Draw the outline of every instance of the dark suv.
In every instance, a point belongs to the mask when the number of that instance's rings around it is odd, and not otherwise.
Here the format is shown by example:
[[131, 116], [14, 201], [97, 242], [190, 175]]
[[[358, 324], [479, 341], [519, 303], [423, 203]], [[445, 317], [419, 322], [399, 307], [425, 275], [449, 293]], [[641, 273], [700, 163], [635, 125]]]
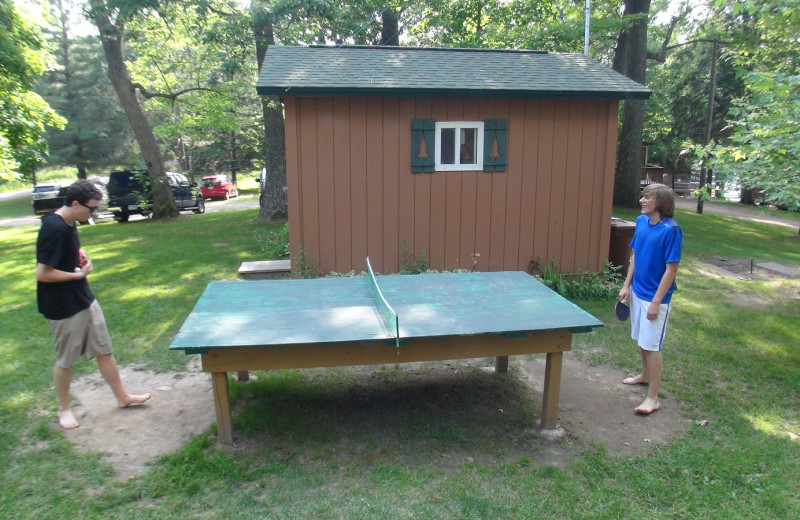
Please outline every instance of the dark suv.
[[[152, 212], [152, 197], [149, 189], [150, 181], [146, 170], [123, 170], [111, 172], [107, 188], [109, 196], [109, 207], [114, 215], [114, 219], [119, 222], [127, 222], [131, 214], [140, 214], [148, 217]], [[205, 212], [204, 200], [197, 187], [197, 183], [191, 182], [183, 173], [167, 172], [166, 176], [177, 207], [179, 211], [191, 210], [199, 214]]]

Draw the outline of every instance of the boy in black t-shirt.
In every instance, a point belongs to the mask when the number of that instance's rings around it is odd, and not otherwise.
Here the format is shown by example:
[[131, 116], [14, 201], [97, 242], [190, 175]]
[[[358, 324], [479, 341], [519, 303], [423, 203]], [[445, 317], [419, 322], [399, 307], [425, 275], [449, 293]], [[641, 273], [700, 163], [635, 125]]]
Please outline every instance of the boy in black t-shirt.
[[90, 180], [78, 180], [66, 189], [65, 205], [43, 218], [36, 245], [37, 261], [36, 270], [38, 310], [48, 319], [53, 334], [57, 357], [53, 373], [53, 378], [58, 398], [58, 413], [59, 423], [62, 428], [71, 429], [79, 426], [70, 408], [69, 393], [72, 364], [82, 356], [89, 359], [96, 356], [100, 372], [113, 391], [120, 408], [143, 403], [150, 398], [150, 394], [135, 395], [126, 393], [113, 355], [110, 339], [102, 311], [90, 289], [86, 278], [93, 270], [92, 262], [81, 248], [77, 231], [77, 221], [87, 221], [96, 212], [102, 195]]

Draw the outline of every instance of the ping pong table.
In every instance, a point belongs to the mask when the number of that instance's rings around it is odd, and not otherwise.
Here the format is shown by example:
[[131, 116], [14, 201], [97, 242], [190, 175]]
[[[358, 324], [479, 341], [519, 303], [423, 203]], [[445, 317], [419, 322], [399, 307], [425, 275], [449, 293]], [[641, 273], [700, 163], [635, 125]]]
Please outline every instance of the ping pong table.
[[219, 443], [233, 444], [233, 432], [227, 372], [380, 364], [487, 357], [496, 357], [496, 371], [508, 371], [508, 356], [546, 352], [541, 428], [556, 429], [563, 352], [571, 349], [572, 333], [587, 332], [603, 323], [523, 272], [471, 272], [410, 275], [391, 275], [297, 279], [210, 282], [169, 348], [201, 356], [202, 370], [211, 373]]

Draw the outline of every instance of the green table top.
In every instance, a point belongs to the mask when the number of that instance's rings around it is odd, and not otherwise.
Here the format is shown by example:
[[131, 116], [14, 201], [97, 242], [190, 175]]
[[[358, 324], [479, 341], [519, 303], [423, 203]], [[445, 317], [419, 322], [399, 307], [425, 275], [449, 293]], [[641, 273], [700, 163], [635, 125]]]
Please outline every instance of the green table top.
[[[210, 282], [169, 348], [195, 354], [217, 348], [258, 347], [379, 340], [394, 341], [394, 337], [377, 307], [367, 276], [332, 278]], [[399, 333], [401, 341], [424, 337], [488, 334], [511, 334], [545, 330], [567, 330], [583, 332], [603, 325], [600, 321], [523, 272], [476, 272], [378, 276], [377, 281], [383, 295], [399, 317]]]

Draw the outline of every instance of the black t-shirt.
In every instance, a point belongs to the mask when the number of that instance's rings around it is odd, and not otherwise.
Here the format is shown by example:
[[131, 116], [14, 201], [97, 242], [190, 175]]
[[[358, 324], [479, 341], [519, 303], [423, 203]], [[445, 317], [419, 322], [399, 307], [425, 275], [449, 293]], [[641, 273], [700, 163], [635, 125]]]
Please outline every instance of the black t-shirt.
[[[61, 217], [54, 213], [49, 213], [42, 220], [36, 246], [37, 263], [47, 265], [62, 271], [73, 272], [79, 265], [80, 243], [76, 225], [68, 226]], [[87, 280], [83, 279], [56, 283], [49, 283], [37, 282], [37, 299], [39, 312], [49, 319], [55, 320], [66, 319], [89, 307], [94, 299]]]

